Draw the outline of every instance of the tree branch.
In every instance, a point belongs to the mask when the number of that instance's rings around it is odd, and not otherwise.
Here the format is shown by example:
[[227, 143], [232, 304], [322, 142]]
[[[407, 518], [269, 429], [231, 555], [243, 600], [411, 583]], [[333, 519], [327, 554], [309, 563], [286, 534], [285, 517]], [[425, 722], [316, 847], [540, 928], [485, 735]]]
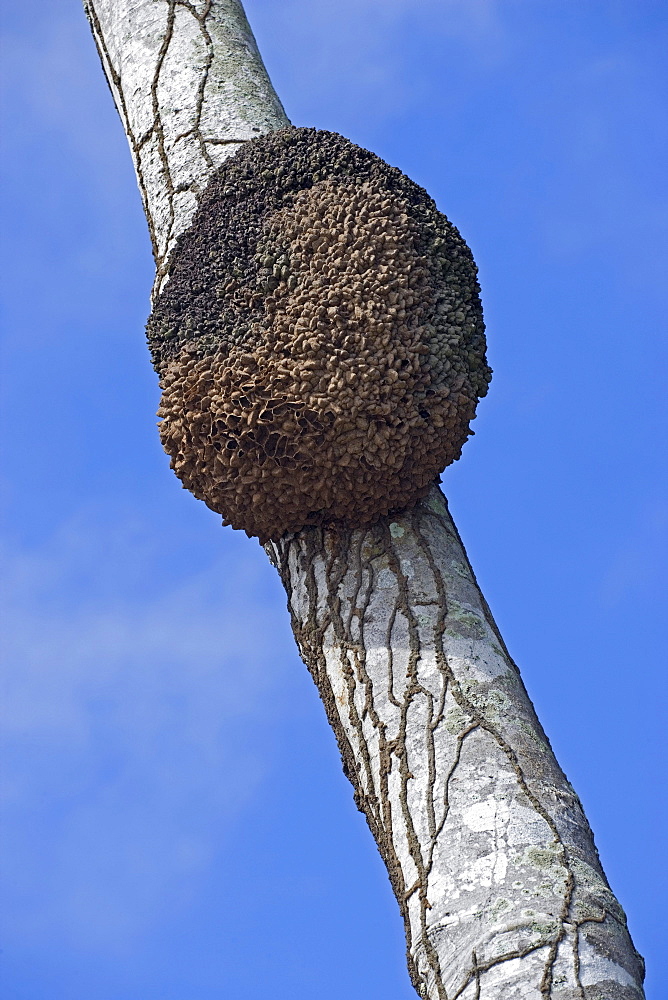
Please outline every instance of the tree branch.
[[[405, 923], [410, 974], [418, 994], [430, 1000], [530, 1000], [639, 1000], [642, 996], [643, 965], [630, 940], [623, 912], [606, 882], [581, 804], [559, 767], [479, 589], [441, 493], [437, 488], [413, 509], [365, 528], [308, 528], [265, 546], [282, 577], [299, 649], [317, 685], [341, 751], [344, 767], [386, 864]], [[83, 0], [104, 68], [130, 144], [156, 257], [156, 298], [169, 276], [170, 254], [179, 235], [189, 226], [198, 198], [215, 169], [248, 139], [289, 123], [270, 83], [239, 0]]]
[[180, 233], [190, 224], [198, 199], [212, 172], [247, 140], [290, 123], [267, 74], [240, 0], [84, 0], [84, 6], [113, 97], [128, 138], [150, 233], [156, 266], [154, 295], [159, 292], [168, 273], [169, 256]]
[[627, 932], [624, 914], [607, 885], [581, 804], [558, 765], [477, 583], [441, 492], [435, 487], [429, 497], [411, 510], [366, 529], [308, 529], [265, 546], [285, 585], [296, 640], [319, 690], [338, 741], [345, 770], [387, 866], [405, 923], [410, 976], [419, 994], [437, 1000], [520, 997], [639, 997], [642, 969]]

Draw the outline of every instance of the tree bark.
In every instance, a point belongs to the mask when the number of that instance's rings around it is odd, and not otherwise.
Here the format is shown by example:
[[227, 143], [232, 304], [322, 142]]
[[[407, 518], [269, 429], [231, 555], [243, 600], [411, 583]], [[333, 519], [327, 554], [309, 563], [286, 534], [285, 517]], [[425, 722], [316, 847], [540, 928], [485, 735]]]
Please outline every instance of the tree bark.
[[[430, 1000], [539, 1000], [640, 1000], [644, 966], [630, 939], [622, 909], [607, 884], [581, 804], [560, 768], [478, 586], [441, 492], [437, 487], [415, 508], [366, 528], [306, 529], [265, 546], [285, 585], [296, 641], [320, 693], [338, 741], [344, 767], [385, 862], [405, 923], [410, 976], [418, 994]], [[239, 0], [83, 0], [105, 71], [130, 143], [156, 259], [155, 297], [169, 278], [170, 253], [179, 234], [190, 224], [198, 198], [212, 172], [247, 139], [289, 123], [265, 70]]]
[[480, 590], [440, 489], [436, 488], [413, 509], [362, 530], [309, 529], [266, 546], [286, 588], [295, 637], [323, 699], [357, 803], [366, 816], [387, 867], [405, 923], [410, 975], [418, 993], [429, 1000], [531, 998], [636, 998], [642, 996], [642, 964], [631, 943], [623, 913], [605, 879], [582, 806], [558, 764]]
[[290, 123], [268, 76], [240, 0], [82, 0], [114, 101], [128, 138], [149, 229], [156, 266], [154, 296], [158, 294], [168, 276], [169, 256], [180, 233], [188, 227], [195, 211], [198, 199], [212, 172], [247, 140]]

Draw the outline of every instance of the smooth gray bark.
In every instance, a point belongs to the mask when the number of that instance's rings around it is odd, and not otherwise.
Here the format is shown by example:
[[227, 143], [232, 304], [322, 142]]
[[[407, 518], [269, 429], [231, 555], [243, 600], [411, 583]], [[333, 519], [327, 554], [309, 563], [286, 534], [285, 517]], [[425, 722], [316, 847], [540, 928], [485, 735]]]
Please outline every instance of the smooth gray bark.
[[[477, 584], [441, 492], [437, 488], [412, 510], [363, 529], [307, 529], [265, 546], [285, 585], [295, 638], [321, 695], [340, 748], [344, 767], [386, 864], [405, 923], [410, 974], [418, 994], [431, 1000], [539, 1000], [639, 1000], [642, 996], [642, 961], [633, 948], [622, 910], [608, 886], [580, 802], [559, 767]], [[289, 123], [266, 73], [240, 2], [229, 0], [83, 0], [109, 83], [128, 136], [156, 257], [156, 296], [169, 276], [169, 255], [179, 234], [190, 224], [198, 196], [213, 170], [245, 140]]]

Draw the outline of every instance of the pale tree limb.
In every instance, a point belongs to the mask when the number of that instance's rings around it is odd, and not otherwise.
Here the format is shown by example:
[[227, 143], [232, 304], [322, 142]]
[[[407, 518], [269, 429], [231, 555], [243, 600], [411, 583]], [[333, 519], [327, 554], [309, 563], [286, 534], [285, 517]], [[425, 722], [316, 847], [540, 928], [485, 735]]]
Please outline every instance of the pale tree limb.
[[440, 1000], [486, 998], [628, 998], [641, 996], [642, 966], [629, 937], [623, 912], [607, 885], [581, 804], [559, 767], [478, 586], [441, 492], [437, 488], [412, 510], [366, 529], [308, 529], [267, 546], [286, 586], [295, 636], [323, 699], [359, 808], [365, 813], [386, 865], [405, 921], [410, 975], [420, 995]]
[[[559, 767], [478, 586], [441, 492], [437, 488], [413, 509], [362, 529], [306, 529], [265, 546], [286, 587], [293, 628], [301, 653], [319, 689], [340, 748], [344, 767], [386, 864], [405, 923], [410, 975], [418, 994], [430, 1000], [640, 1000], [644, 967], [629, 938], [623, 911], [608, 886], [580, 802]], [[239, 0], [83, 0], [102, 60], [130, 144], [156, 257], [156, 296], [169, 276], [170, 254], [179, 235], [189, 226], [201, 191], [216, 168], [248, 139], [289, 123], [266, 73]]]
[[168, 259], [178, 237], [190, 224], [198, 199], [212, 172], [247, 140], [290, 123], [268, 77], [241, 3], [236, 0], [83, 0], [85, 8], [111, 92], [128, 138], [151, 237], [156, 267], [155, 295], [159, 292], [168, 271]]

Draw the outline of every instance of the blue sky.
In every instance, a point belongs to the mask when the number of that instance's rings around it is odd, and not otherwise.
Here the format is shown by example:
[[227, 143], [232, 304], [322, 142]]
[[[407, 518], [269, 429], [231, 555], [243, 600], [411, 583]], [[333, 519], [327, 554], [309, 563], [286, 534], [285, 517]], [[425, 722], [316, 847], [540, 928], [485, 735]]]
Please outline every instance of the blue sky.
[[[158, 443], [154, 417], [158, 396], [143, 337], [153, 265], [130, 159], [78, 0], [26, 0], [4, 12], [3, 274], [4, 700], [2, 995], [9, 1000], [203, 1000], [224, 997], [338, 1000], [410, 1000], [401, 927], [385, 874], [344, 777], [316, 692], [294, 649], [280, 586], [257, 543], [220, 526], [217, 517], [180, 488]], [[635, 942], [648, 961], [648, 997], [658, 998], [667, 976], [665, 902], [666, 664], [661, 570], [665, 566], [666, 196], [665, 53], [668, 13], [663, 2], [612, 0], [247, 0], [247, 10], [274, 82], [294, 123], [330, 128], [375, 151], [425, 186], [470, 242], [480, 268], [494, 379], [462, 458], [443, 481], [474, 567], [563, 767], [583, 799], [609, 879], [627, 911]]]

